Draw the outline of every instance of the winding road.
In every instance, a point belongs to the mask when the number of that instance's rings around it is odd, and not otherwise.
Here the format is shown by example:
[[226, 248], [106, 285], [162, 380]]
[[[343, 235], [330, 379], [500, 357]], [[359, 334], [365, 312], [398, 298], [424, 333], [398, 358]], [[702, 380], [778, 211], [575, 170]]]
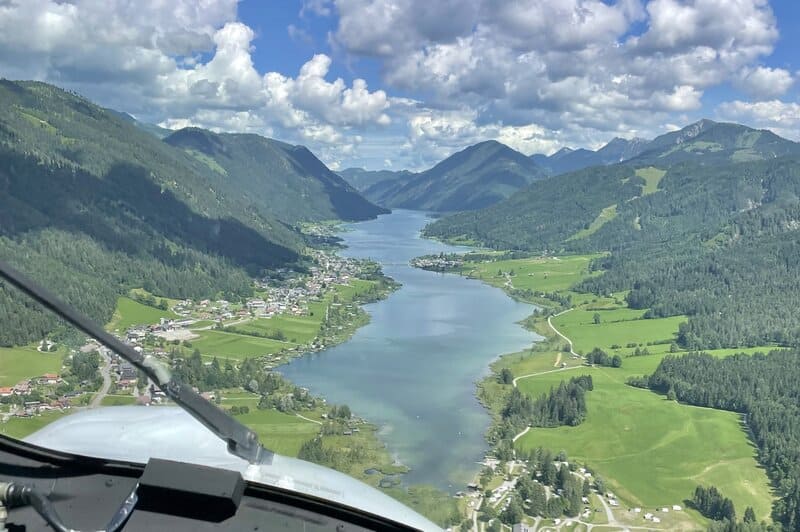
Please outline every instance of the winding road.
[[103, 379], [103, 383], [99, 391], [95, 395], [89, 405], [89, 408], [95, 408], [100, 406], [103, 399], [108, 393], [112, 382], [111, 380], [110, 373], [111, 360], [105, 350], [99, 350], [100, 353], [103, 360], [103, 365], [100, 369], [100, 373]]

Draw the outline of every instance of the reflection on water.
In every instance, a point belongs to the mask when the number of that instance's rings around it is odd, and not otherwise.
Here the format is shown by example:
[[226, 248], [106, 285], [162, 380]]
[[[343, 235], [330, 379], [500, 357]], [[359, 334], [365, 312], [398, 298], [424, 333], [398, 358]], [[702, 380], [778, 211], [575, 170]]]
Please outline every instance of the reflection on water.
[[483, 435], [489, 424], [489, 416], [474, 397], [476, 382], [486, 375], [489, 363], [500, 354], [524, 349], [537, 337], [516, 323], [534, 311], [532, 306], [514, 301], [499, 290], [473, 280], [412, 268], [407, 264], [411, 258], [424, 254], [466, 250], [419, 238], [419, 232], [428, 220], [423, 213], [399, 210], [375, 220], [350, 225], [342, 235], [348, 247], [343, 255], [376, 260], [382, 264], [385, 273], [403, 284], [402, 288], [383, 301], [365, 306], [372, 320], [344, 344], [294, 360], [279, 369], [286, 377], [335, 403], [346, 403], [359, 415], [381, 426], [380, 437], [399, 460], [412, 469], [405, 479], [410, 483], [428, 483], [453, 491], [461, 488], [478, 469], [477, 463], [487, 448]]

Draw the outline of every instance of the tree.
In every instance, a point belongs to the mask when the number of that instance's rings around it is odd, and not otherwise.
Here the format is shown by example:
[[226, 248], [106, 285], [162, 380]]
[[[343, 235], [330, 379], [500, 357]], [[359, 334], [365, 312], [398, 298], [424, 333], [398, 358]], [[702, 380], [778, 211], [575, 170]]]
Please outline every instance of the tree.
[[755, 523], [756, 521], [756, 517], [754, 511], [752, 507], [748, 506], [745, 511], [743, 519], [745, 523]]
[[611, 366], [615, 368], [620, 368], [622, 365], [622, 358], [618, 355], [616, 354], [612, 357], [611, 362]]
[[601, 317], [599, 313], [595, 312], [593, 316], [593, 323], [596, 324], [600, 324], [601, 322]]
[[525, 514], [519, 496], [513, 494], [508, 505], [500, 517], [503, 522], [509, 525], [521, 522]]
[[503, 368], [500, 373], [499, 379], [502, 384], [512, 384], [514, 378], [513, 374], [509, 368]]

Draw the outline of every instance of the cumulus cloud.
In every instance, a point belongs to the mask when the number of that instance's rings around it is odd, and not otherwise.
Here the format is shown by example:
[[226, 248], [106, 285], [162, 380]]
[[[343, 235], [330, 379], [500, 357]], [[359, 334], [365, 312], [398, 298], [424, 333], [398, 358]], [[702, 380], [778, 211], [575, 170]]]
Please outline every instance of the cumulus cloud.
[[772, 68], [760, 66], [753, 68], [747, 68], [743, 69], [737, 82], [737, 86], [744, 91], [747, 95], [760, 100], [767, 100], [781, 96], [793, 85], [794, 81], [792, 74], [786, 70], [779, 68]]
[[[791, 116], [792, 106], [778, 101], [793, 86], [793, 75], [785, 69], [763, 66], [778, 38], [776, 19], [766, 0], [403, 0], [303, 0], [298, 18], [327, 17], [333, 26], [327, 41], [335, 52], [313, 54], [293, 72], [259, 72], [252, 56], [258, 41], [252, 28], [237, 19], [236, 0], [141, 0], [0, 0], [0, 76], [41, 79], [74, 89], [104, 104], [168, 126], [197, 125], [219, 130], [256, 132], [307, 144], [331, 164], [366, 161], [379, 168], [388, 160], [398, 166], [425, 167], [470, 143], [494, 138], [526, 153], [553, 151], [562, 145], [596, 147], [614, 136], [655, 136], [668, 126], [700, 118], [707, 89], [729, 82], [754, 102], [730, 102], [716, 111], [720, 114], [778, 124], [767, 112], [779, 108]], [[383, 87], [356, 77], [349, 82], [331, 75], [333, 59], [344, 60], [357, 72], [360, 57], [379, 65]], [[322, 39], [302, 28], [314, 27], [310, 20], [285, 27], [286, 39], [322, 46]], [[409, 97], [392, 96], [398, 90]]]
[[[782, 69], [760, 69], [752, 65], [770, 53], [779, 35], [773, 13], [765, 0], [652, 0], [646, 4], [637, 0], [602, 1], [596, 0], [565, 0], [557, 2], [542, 0], [464, 0], [455, 7], [445, 2], [422, 0], [336, 0], [340, 20], [333, 39], [351, 55], [378, 57], [383, 61], [386, 82], [395, 88], [423, 90], [431, 95], [425, 102], [430, 108], [452, 111], [434, 120], [429, 113], [413, 118], [409, 124], [409, 142], [419, 144], [422, 132], [440, 144], [447, 133], [466, 140], [474, 130], [485, 134], [487, 127], [540, 127], [571, 143], [588, 142], [613, 134], [650, 136], [664, 132], [664, 124], [684, 114], [702, 110], [704, 91], [729, 80], [769, 98], [781, 94], [791, 85]], [[436, 32], [419, 23], [433, 19], [430, 13], [439, 9]], [[469, 109], [471, 118], [455, 110]]]
[[793, 102], [786, 102], [775, 99], [767, 101], [749, 102], [737, 100], [720, 104], [717, 109], [717, 114], [722, 120], [738, 121], [751, 124], [755, 127], [770, 129], [779, 135], [795, 140], [800, 140], [800, 104]]
[[[280, 72], [258, 72], [253, 61], [255, 32], [237, 19], [236, 0], [216, 0], [160, 2], [156, 0], [136, 2], [88, 0], [30, 0], [0, 3], [0, 76], [44, 80], [78, 90], [108, 106], [120, 108], [172, 128], [193, 125], [228, 131], [249, 131], [268, 135], [277, 134], [290, 141], [306, 142], [316, 149], [335, 144], [345, 153], [355, 145], [353, 127], [382, 127], [390, 123], [388, 97], [384, 91], [370, 91], [365, 81], [357, 78], [349, 85], [341, 79], [327, 80], [332, 59], [323, 54], [313, 55], [294, 77]], [[302, 9], [317, 15], [330, 14], [330, 2], [308, 1]]]

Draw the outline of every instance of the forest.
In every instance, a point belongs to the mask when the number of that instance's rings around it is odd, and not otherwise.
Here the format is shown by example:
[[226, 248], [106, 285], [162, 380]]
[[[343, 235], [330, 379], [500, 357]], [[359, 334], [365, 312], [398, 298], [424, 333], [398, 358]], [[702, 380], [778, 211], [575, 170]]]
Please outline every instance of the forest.
[[547, 393], [540, 395], [536, 400], [521, 392], [515, 386], [511, 391], [501, 412], [502, 422], [496, 427], [497, 433], [493, 436], [497, 440], [510, 440], [518, 432], [528, 426], [539, 427], [553, 427], [565, 425], [576, 426], [582, 422], [586, 414], [586, 405], [585, 392], [593, 390], [592, 376], [588, 375], [582, 375], [562, 382]]
[[692, 405], [721, 409], [742, 413], [752, 439], [758, 449], [758, 460], [765, 468], [777, 491], [778, 498], [773, 507], [773, 518], [788, 530], [800, 530], [800, 389], [797, 385], [800, 380], [800, 366], [797, 362], [800, 350], [774, 350], [770, 354], [738, 355], [718, 359], [707, 354], [695, 353], [682, 356], [666, 356], [651, 376], [633, 382]]

